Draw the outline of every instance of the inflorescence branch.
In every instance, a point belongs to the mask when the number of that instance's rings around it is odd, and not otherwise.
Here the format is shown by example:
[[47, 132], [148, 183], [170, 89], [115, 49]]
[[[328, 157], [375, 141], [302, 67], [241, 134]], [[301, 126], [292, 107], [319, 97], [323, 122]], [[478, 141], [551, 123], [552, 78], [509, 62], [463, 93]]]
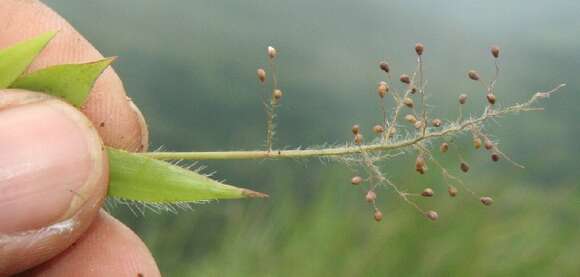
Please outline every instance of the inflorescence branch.
[[[496, 107], [497, 98], [495, 88], [500, 70], [498, 59], [500, 52], [499, 47], [492, 47], [490, 52], [494, 59], [495, 72], [489, 84], [485, 83], [476, 70], [469, 70], [466, 77], [483, 85], [487, 102], [481, 115], [464, 119], [463, 107], [468, 98], [467, 94], [461, 94], [458, 99], [459, 107], [457, 120], [446, 123], [437, 118], [430, 119], [427, 110], [423, 64], [424, 45], [418, 42], [415, 46], [417, 61], [416, 70], [409, 75], [405, 74], [400, 75], [399, 80], [403, 84], [402, 93], [392, 87], [391, 68], [387, 62], [380, 62], [379, 67], [386, 75], [388, 81], [380, 81], [377, 88], [383, 123], [375, 125], [372, 129], [377, 138], [369, 143], [365, 143], [359, 125], [352, 125], [353, 141], [343, 146], [316, 149], [274, 150], [273, 145], [276, 109], [282, 99], [282, 92], [278, 86], [275, 63], [278, 51], [269, 45], [267, 52], [272, 78], [272, 93], [269, 100], [266, 93], [261, 95], [266, 114], [266, 150], [242, 151], [189, 152], [153, 152], [140, 154], [151, 158], [165, 160], [231, 160], [254, 159], [287, 159], [333, 157], [344, 162], [358, 164], [370, 176], [366, 179], [357, 175], [351, 178], [351, 183], [357, 186], [368, 182], [365, 198], [372, 205], [375, 220], [379, 221], [384, 217], [376, 204], [376, 189], [380, 186], [390, 187], [405, 201], [431, 220], [438, 220], [438, 212], [431, 210], [426, 211], [412, 200], [411, 196], [433, 197], [434, 189], [426, 188], [420, 193], [408, 193], [403, 191], [392, 181], [383, 174], [377, 163], [398, 155], [391, 152], [409, 150], [416, 151], [415, 170], [422, 175], [428, 171], [427, 163], [431, 163], [441, 170], [441, 174], [446, 184], [449, 196], [454, 197], [459, 193], [454, 184], [458, 184], [472, 195], [478, 197], [460, 178], [452, 174], [438, 161], [429, 147], [433, 141], [440, 140], [439, 151], [443, 154], [448, 152], [454, 137], [464, 132], [471, 133], [475, 150], [483, 147], [490, 152], [491, 160], [497, 162], [502, 158], [518, 167], [524, 168], [499, 149], [498, 145], [483, 131], [484, 125], [488, 120], [514, 113], [544, 110], [534, 105], [540, 100], [548, 98], [566, 85], [561, 84], [549, 91], [536, 93], [526, 102], [505, 107]], [[401, 113], [407, 107], [410, 112], [403, 117], [415, 131], [410, 132], [398, 123]], [[471, 167], [457, 150], [460, 162], [459, 169], [466, 174]], [[394, 104], [389, 120], [385, 98], [389, 92], [392, 96]], [[257, 71], [258, 80], [265, 89], [266, 71], [260, 67]], [[487, 207], [493, 203], [493, 198], [481, 195], [478, 200]], [[416, 107], [413, 96], [419, 94], [420, 107]], [[399, 129], [403, 129], [408, 134], [396, 135]]]

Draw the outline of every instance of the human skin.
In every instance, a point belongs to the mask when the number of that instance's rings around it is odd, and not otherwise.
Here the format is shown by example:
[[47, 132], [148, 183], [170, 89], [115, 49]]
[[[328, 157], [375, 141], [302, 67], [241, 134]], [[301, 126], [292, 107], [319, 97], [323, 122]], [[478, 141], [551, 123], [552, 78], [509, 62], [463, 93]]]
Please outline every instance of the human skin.
[[[0, 90], [0, 277], [14, 274], [29, 276], [160, 276], [159, 271], [151, 254], [143, 242], [128, 228], [100, 209], [106, 195], [108, 180], [108, 161], [103, 145], [133, 151], [146, 151], [148, 143], [148, 132], [145, 120], [138, 109], [126, 95], [122, 82], [113, 69], [109, 67], [97, 81], [86, 104], [79, 110], [59, 100], [43, 94], [19, 90]], [[35, 0], [0, 0], [0, 49], [47, 31], [58, 31], [56, 36], [30, 67], [27, 71], [34, 71], [51, 65], [95, 61], [103, 56], [65, 20], [44, 4]]]

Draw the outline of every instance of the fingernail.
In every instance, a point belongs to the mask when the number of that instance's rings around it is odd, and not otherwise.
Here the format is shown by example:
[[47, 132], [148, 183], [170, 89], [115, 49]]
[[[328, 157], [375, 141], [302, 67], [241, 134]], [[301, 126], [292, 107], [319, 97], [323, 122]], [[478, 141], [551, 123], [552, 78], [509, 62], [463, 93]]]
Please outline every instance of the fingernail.
[[55, 100], [32, 103], [0, 109], [0, 233], [9, 233], [37, 229], [65, 219], [70, 214], [75, 198], [82, 197], [83, 188], [91, 176], [96, 164], [94, 150], [94, 139], [86, 122], [78, 119], [79, 115], [73, 109]]

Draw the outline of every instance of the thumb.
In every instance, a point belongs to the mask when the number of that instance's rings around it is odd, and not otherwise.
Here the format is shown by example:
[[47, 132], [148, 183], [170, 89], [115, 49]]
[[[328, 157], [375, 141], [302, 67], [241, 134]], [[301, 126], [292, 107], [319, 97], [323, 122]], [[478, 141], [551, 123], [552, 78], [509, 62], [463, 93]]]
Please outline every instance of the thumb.
[[108, 165], [105, 151], [99, 136], [88, 120], [75, 108], [55, 98], [42, 94], [16, 90], [0, 90], [0, 276], [16, 273], [46, 261], [66, 249], [87, 229], [97, 213], [105, 197], [108, 180]]

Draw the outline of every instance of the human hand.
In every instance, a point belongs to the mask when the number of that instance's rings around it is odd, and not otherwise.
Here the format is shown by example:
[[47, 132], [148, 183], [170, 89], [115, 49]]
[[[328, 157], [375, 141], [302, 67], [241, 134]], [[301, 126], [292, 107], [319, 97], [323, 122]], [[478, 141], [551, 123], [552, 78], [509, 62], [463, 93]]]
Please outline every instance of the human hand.
[[[108, 162], [103, 144], [130, 151], [145, 151], [148, 143], [148, 134], [145, 122], [140, 112], [126, 96], [122, 83], [114, 71], [108, 68], [97, 81], [82, 112], [59, 100], [43, 94], [16, 90], [0, 90], [0, 276], [15, 274], [51, 276], [156, 276], [160, 275], [152, 256], [142, 241], [128, 228], [100, 209], [106, 195], [108, 179]], [[101, 54], [67, 22], [52, 10], [36, 0], [1, 0], [0, 5], [0, 49], [44, 32], [58, 30], [58, 34], [30, 67], [29, 72], [57, 64], [88, 62], [102, 58]]]

